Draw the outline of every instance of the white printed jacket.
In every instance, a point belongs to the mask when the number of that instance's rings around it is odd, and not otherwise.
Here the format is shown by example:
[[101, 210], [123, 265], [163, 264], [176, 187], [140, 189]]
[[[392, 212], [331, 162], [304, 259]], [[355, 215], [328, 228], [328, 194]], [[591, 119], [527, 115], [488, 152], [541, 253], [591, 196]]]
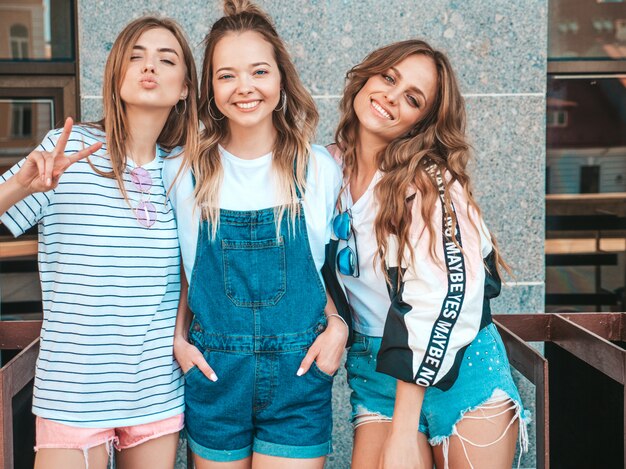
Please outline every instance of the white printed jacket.
[[[425, 386], [435, 386], [444, 390], [449, 389], [455, 381], [466, 349], [475, 338], [479, 330], [491, 323], [490, 299], [500, 294], [501, 283], [496, 269], [492, 244], [485, 224], [475, 209], [470, 206], [460, 183], [454, 181], [450, 186], [450, 195], [457, 220], [455, 236], [461, 251], [452, 240], [451, 217], [443, 210], [441, 174], [433, 172], [433, 176], [439, 181], [440, 194], [431, 222], [435, 228], [436, 259], [430, 255], [430, 237], [421, 214], [421, 199], [419, 193], [409, 196], [406, 203], [412, 203], [412, 225], [410, 231], [411, 243], [414, 250], [414, 262], [409, 262], [410, 258], [406, 251], [401, 266], [397, 265], [397, 239], [390, 235], [385, 268], [393, 284], [388, 288], [391, 302], [385, 324], [381, 347], [377, 362], [377, 370], [401, 380]], [[331, 265], [336, 256], [337, 242], [333, 240], [327, 248], [326, 284], [341, 314], [350, 322], [349, 307], [338, 286], [330, 287], [338, 277], [335, 267]], [[399, 266], [403, 272], [401, 284], [397, 284], [397, 270]], [[339, 160], [336, 149], [332, 148], [335, 158]]]

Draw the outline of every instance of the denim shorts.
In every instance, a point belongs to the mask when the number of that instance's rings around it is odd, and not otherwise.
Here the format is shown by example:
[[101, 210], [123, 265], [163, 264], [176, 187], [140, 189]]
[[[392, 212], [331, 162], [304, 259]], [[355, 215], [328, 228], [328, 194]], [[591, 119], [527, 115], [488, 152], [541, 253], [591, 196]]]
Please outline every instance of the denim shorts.
[[255, 353], [235, 345], [234, 338], [229, 339], [228, 348], [204, 347], [200, 334], [192, 334], [190, 338], [200, 350], [219, 378], [213, 383], [195, 366], [185, 374], [186, 430], [189, 444], [193, 452], [204, 459], [220, 462], [236, 461], [250, 456], [253, 452], [273, 456], [288, 458], [314, 458], [325, 456], [331, 452], [332, 417], [331, 406], [333, 376], [326, 374], [313, 363], [309, 371], [299, 378], [296, 373], [307, 351], [307, 347], [298, 346], [275, 352]]
[[[495, 325], [490, 324], [479, 331], [475, 339], [466, 350], [459, 372], [458, 378], [450, 389], [443, 391], [435, 387], [429, 387], [425, 393], [419, 424], [419, 431], [426, 435], [432, 445], [439, 444], [455, 432], [455, 426], [462, 418], [465, 412], [470, 411], [489, 401], [497, 390], [501, 391], [509, 397], [514, 405], [516, 416], [527, 422], [528, 416], [524, 410], [518, 390], [513, 381], [504, 345]], [[354, 426], [371, 421], [390, 421], [393, 414], [396, 386], [396, 379], [376, 371], [376, 359], [381, 343], [381, 338], [362, 335], [357, 332], [353, 344], [348, 353], [346, 364], [349, 385], [351, 389], [352, 421]], [[519, 431], [525, 434], [525, 427]]]

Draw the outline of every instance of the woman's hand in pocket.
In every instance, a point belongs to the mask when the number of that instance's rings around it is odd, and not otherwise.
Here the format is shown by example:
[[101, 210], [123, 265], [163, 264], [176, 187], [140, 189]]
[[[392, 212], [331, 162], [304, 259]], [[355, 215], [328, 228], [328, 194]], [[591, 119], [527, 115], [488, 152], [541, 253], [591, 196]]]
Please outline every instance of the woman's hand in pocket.
[[314, 360], [320, 370], [330, 375], [334, 375], [340, 365], [341, 361], [348, 337], [348, 329], [342, 321], [334, 317], [330, 317], [328, 323], [326, 330], [319, 335], [310, 347], [297, 372], [298, 377], [305, 374], [309, 369]]
[[214, 382], [218, 380], [218, 377], [205, 359], [203, 355], [198, 348], [191, 344], [183, 337], [176, 337], [174, 340], [174, 355], [182, 370], [186, 374], [195, 366], [210, 380]]

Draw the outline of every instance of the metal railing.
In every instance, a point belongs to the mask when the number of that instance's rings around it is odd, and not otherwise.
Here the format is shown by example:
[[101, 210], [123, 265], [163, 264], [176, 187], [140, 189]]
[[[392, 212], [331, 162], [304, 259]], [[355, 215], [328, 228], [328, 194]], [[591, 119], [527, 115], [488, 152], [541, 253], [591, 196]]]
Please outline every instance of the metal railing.
[[[529, 342], [550, 342], [567, 351], [626, 388], [626, 350], [611, 342], [626, 341], [626, 313], [583, 313], [561, 314], [549, 313], [545, 314], [504, 314], [494, 315], [494, 321], [498, 328], [505, 344], [511, 365], [535, 385], [536, 459], [538, 469], [548, 469], [550, 465], [549, 384], [549, 362]], [[20, 350], [16, 356], [0, 369], [0, 420], [2, 424], [0, 443], [0, 462], [5, 469], [12, 468], [14, 463], [13, 444], [13, 397], [33, 380], [39, 345], [38, 336], [42, 321], [2, 321], [0, 325], [0, 350]], [[623, 430], [626, 436], [626, 417]], [[626, 468], [626, 449], [623, 458]], [[192, 467], [190, 457], [187, 466]]]

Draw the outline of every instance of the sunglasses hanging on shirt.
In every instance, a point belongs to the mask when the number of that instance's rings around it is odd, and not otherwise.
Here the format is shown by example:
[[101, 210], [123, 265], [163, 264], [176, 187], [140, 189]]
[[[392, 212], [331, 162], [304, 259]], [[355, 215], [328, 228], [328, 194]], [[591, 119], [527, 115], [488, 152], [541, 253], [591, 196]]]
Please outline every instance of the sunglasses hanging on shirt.
[[149, 228], [154, 225], [157, 218], [157, 211], [155, 205], [149, 200], [151, 187], [152, 188], [153, 182], [149, 172], [140, 166], [136, 167], [130, 172], [131, 180], [136, 189], [141, 193], [141, 198], [136, 207], [132, 209], [137, 221], [144, 227]]
[[341, 274], [351, 276], [358, 278], [360, 273], [359, 269], [358, 246], [357, 248], [356, 235], [353, 226], [351, 211], [349, 209], [336, 215], [333, 221], [333, 228], [334, 234], [339, 240], [343, 240], [349, 243], [350, 238], [354, 238], [354, 251], [349, 245], [340, 250], [337, 254], [336, 262], [337, 268]]

